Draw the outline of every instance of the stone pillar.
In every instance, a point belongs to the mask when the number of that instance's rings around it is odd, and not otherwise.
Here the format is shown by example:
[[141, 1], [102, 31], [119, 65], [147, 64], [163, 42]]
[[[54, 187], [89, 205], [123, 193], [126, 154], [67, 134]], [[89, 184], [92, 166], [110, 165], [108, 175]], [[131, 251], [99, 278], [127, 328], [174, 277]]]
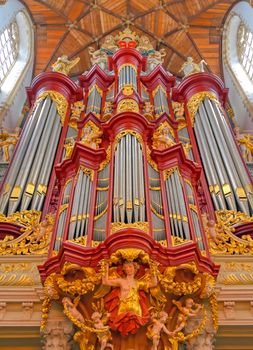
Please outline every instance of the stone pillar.
[[61, 321], [49, 321], [46, 327], [46, 329], [43, 335], [43, 341], [44, 345], [42, 349], [45, 350], [71, 350], [72, 348], [73, 341], [72, 340], [73, 332], [74, 334], [73, 326], [69, 321], [65, 320]]

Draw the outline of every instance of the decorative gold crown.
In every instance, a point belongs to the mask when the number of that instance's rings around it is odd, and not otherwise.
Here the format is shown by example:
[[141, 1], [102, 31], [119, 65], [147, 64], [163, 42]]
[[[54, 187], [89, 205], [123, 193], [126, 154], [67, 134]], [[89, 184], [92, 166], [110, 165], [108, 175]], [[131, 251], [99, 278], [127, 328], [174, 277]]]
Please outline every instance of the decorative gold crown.
[[120, 32], [119, 33], [119, 34], [115, 36], [115, 40], [120, 41], [127, 41], [125, 42], [134, 41], [139, 41], [139, 37], [134, 31], [133, 33], [129, 27], [125, 28], [124, 31]]

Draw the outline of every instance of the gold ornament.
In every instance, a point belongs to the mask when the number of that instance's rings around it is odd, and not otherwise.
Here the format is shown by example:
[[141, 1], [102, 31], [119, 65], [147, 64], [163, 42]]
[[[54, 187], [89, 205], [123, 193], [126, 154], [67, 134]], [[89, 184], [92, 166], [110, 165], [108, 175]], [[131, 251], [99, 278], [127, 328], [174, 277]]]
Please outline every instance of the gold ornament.
[[28, 226], [23, 234], [17, 238], [14, 239], [14, 237], [10, 235], [5, 236], [5, 237], [0, 243], [0, 255], [42, 255], [47, 253], [48, 248], [50, 241], [52, 231], [54, 222], [54, 216], [48, 214], [45, 221], [38, 223], [39, 218], [33, 222], [32, 226]]
[[207, 91], [203, 91], [195, 94], [190, 98], [187, 104], [187, 108], [191, 118], [192, 126], [194, 125], [195, 117], [200, 105], [205, 98], [207, 98], [214, 101], [218, 104], [219, 104], [219, 101], [216, 95], [213, 93]]
[[130, 229], [132, 228], [140, 230], [146, 232], [144, 233], [148, 233], [149, 231], [149, 226], [148, 222], [140, 222], [130, 223], [128, 224], [119, 222], [115, 222], [111, 224], [111, 233], [113, 234], [119, 231], [119, 230], [126, 229]]
[[217, 224], [213, 223], [211, 227], [207, 228], [210, 250], [211, 254], [218, 255], [224, 254], [228, 254], [251, 255], [253, 252], [253, 240], [250, 235], [244, 235], [240, 238], [233, 234], [234, 230], [234, 225], [239, 223], [252, 222], [253, 218], [249, 216], [244, 213], [230, 210], [221, 210], [216, 212]]
[[122, 88], [122, 92], [125, 96], [129, 96], [133, 94], [133, 87], [130, 85], [124, 85], [123, 90]]
[[56, 104], [57, 111], [60, 117], [61, 123], [63, 126], [65, 119], [68, 106], [68, 102], [66, 98], [61, 94], [57, 92], [52, 90], [49, 90], [44, 92], [38, 96], [35, 102], [35, 106], [36, 105], [43, 100], [48, 96], [49, 96], [52, 101]]
[[174, 145], [175, 145], [175, 137], [173, 128], [170, 126], [168, 122], [163, 122], [165, 123], [161, 123], [154, 133], [152, 138], [153, 142], [152, 144], [152, 148], [162, 150], [166, 149]]
[[0, 222], [9, 222], [14, 224], [19, 225], [25, 229], [26, 230], [28, 230], [32, 228], [32, 226], [39, 222], [41, 214], [41, 212], [40, 211], [32, 210], [24, 210], [26, 211], [16, 212], [7, 217], [4, 214], [0, 213]]
[[125, 129], [125, 130], [121, 132], [116, 135], [115, 140], [117, 142], [119, 142], [120, 139], [128, 134], [130, 134], [134, 136], [138, 140], [142, 147], [143, 143], [143, 140], [141, 135], [137, 132], [133, 130], [129, 129]]
[[61, 73], [68, 76], [71, 70], [80, 60], [80, 58], [78, 57], [72, 60], [69, 60], [67, 55], [63, 55], [59, 57], [58, 57], [56, 62], [52, 64], [52, 71], [55, 72]]
[[80, 118], [81, 114], [84, 110], [85, 109], [85, 105], [84, 105], [83, 101], [77, 101], [72, 104], [71, 107], [71, 114], [70, 118], [69, 125], [70, 126], [75, 129], [77, 130], [77, 122]]
[[139, 113], [139, 106], [137, 102], [135, 100], [131, 99], [124, 99], [120, 101], [117, 107], [117, 113], [119, 113], [123, 112], [128, 111]]
[[81, 142], [82, 143], [86, 146], [94, 149], [98, 149], [99, 147], [99, 145], [102, 141], [100, 137], [102, 136], [102, 132], [99, 127], [96, 126], [92, 121], [88, 121], [85, 125], [82, 131], [82, 135]]

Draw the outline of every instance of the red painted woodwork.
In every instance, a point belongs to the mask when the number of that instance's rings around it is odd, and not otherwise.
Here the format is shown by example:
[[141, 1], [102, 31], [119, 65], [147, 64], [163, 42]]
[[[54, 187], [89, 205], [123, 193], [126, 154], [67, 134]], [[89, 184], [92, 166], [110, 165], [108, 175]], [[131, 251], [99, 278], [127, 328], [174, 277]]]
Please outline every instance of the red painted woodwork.
[[38, 96], [42, 93], [46, 91], [52, 90], [57, 92], [63, 95], [67, 99], [69, 103], [72, 103], [81, 99], [82, 99], [82, 91], [81, 87], [77, 86], [69, 77], [61, 73], [51, 72], [43, 72], [33, 79], [31, 87], [27, 88], [27, 93], [30, 106], [32, 106]]
[[125, 229], [111, 235], [103, 242], [95, 248], [88, 248], [69, 242], [64, 242], [57, 256], [49, 258], [43, 265], [39, 266], [40, 274], [43, 282], [47, 276], [54, 272], [60, 272], [65, 262], [67, 261], [78, 264], [81, 266], [98, 267], [98, 263], [103, 259], [108, 259], [111, 254], [119, 249], [129, 248], [130, 245], [133, 248], [141, 249], [148, 253], [152, 259], [164, 266], [175, 266], [193, 261], [195, 262], [200, 272], [208, 272], [214, 276], [217, 276], [219, 269], [210, 259], [200, 254], [199, 250], [195, 242], [177, 246], [173, 248], [166, 248], [157, 243], [148, 235], [136, 229]]
[[222, 105], [224, 106], [227, 98], [228, 89], [224, 88], [224, 85], [221, 79], [216, 75], [204, 72], [193, 74], [187, 77], [176, 87], [172, 88], [172, 98], [177, 101], [182, 102], [188, 102], [191, 97], [195, 94], [204, 91], [213, 92], [219, 99]]

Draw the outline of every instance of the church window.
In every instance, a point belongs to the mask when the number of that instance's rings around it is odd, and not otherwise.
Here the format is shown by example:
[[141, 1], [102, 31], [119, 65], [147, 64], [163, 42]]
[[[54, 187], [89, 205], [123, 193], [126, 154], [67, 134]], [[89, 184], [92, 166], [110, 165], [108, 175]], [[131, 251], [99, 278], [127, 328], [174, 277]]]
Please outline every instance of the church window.
[[19, 44], [19, 35], [18, 26], [16, 20], [13, 20], [9, 25], [9, 26], [4, 29], [0, 35], [0, 86], [1, 86], [3, 82], [8, 75], [16, 61], [18, 56]]
[[238, 28], [237, 39], [238, 55], [239, 61], [250, 79], [253, 80], [253, 35], [252, 33], [246, 25], [242, 22], [241, 23]]

